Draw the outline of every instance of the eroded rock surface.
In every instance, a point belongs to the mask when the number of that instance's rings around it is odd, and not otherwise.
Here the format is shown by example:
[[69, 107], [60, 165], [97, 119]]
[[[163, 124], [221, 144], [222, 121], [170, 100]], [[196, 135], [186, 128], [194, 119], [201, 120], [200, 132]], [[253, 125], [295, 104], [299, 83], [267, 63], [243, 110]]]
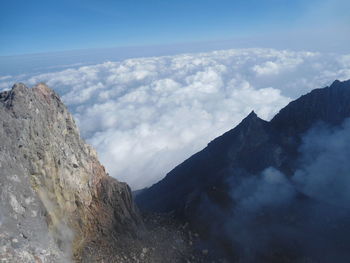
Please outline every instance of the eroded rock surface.
[[138, 231], [142, 226], [142, 221], [133, 203], [132, 197], [128, 186], [108, 176], [103, 166], [99, 163], [95, 151], [81, 139], [74, 120], [56, 93], [43, 84], [39, 84], [33, 88], [28, 88], [22, 84], [16, 84], [11, 90], [0, 93], [0, 261], [19, 262], [68, 262], [73, 259], [81, 261], [86, 255], [86, 244], [97, 246], [98, 240], [115, 240], [116, 244], [124, 239], [131, 239], [137, 236]]

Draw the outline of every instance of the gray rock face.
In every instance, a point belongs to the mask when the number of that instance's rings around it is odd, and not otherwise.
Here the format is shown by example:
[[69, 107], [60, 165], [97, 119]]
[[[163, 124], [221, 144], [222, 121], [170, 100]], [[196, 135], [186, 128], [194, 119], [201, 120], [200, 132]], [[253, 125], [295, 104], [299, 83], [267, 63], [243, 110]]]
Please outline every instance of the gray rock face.
[[72, 117], [57, 95], [44, 84], [39, 84], [33, 88], [28, 88], [22, 84], [15, 84], [11, 91], [0, 93], [0, 261], [19, 262], [68, 262], [74, 258], [80, 261], [83, 249], [87, 243], [92, 244], [100, 238], [127, 237], [135, 236], [139, 226], [143, 224], [133, 203], [132, 197], [128, 186], [108, 176], [103, 166], [99, 163], [95, 151], [80, 138], [78, 130]]

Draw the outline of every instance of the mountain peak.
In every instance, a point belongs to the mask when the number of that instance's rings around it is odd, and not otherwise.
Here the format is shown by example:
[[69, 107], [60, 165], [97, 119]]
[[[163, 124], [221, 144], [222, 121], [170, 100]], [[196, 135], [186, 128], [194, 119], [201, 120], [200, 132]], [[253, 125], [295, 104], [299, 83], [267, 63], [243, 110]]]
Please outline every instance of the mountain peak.
[[8, 92], [12, 92], [19, 93], [17, 92], [24, 93], [29, 92], [32, 90], [40, 93], [47, 94], [54, 93], [54, 91], [48, 87], [45, 83], [41, 82], [37, 84], [32, 88], [27, 87], [24, 83], [18, 82], [13, 85], [10, 91], [6, 91]]
[[9, 94], [10, 95], [11, 93], [11, 97], [18, 96], [16, 95], [24, 94], [28, 92], [29, 88], [22, 83], [18, 82], [20, 83], [15, 83], [12, 87], [10, 91], [6, 91], [1, 93]]
[[252, 110], [239, 124], [237, 127], [237, 128], [239, 127], [243, 128], [246, 127], [250, 127], [252, 125], [258, 124], [264, 122], [266, 122], [265, 121], [258, 117], [258, 115]]
[[17, 82], [19, 83], [15, 83], [12, 87], [12, 90], [17, 89], [27, 89], [27, 87], [25, 86], [26, 85], [20, 82]]
[[35, 85], [33, 89], [43, 94], [48, 94], [53, 93], [53, 89], [52, 91], [46, 84], [41, 82], [42, 83], [38, 83], [36, 86]]
[[340, 87], [341, 88], [350, 87], [350, 80], [343, 81], [337, 80], [336, 80], [328, 87], [332, 88], [336, 88]]
[[253, 111], [255, 110], [252, 110], [246, 118], [258, 118], [257, 114]]
[[241, 122], [241, 123], [252, 122], [252, 121], [254, 122], [258, 121], [259, 122], [261, 121], [266, 122], [263, 119], [259, 118], [257, 114], [256, 114], [254, 110], [252, 110]]
[[[94, 150], [81, 139], [72, 116], [53, 90], [43, 83], [38, 84], [32, 88], [28, 88], [22, 83], [16, 83], [11, 90], [0, 93], [0, 128], [0, 150], [0, 183], [2, 194], [0, 198], [2, 205], [0, 209], [1, 219], [0, 232], [6, 234], [1, 237], [4, 242], [6, 251], [12, 251], [9, 256], [11, 262], [23, 262], [21, 255], [25, 253], [30, 259], [24, 261], [36, 262], [37, 252], [26, 248], [35, 247], [40, 251], [45, 250], [44, 262], [60, 262], [59, 258], [64, 258], [61, 262], [69, 262], [72, 256], [79, 257], [83, 256], [82, 248], [94, 246], [88, 243], [93, 241], [97, 244], [101, 234], [111, 239], [115, 236], [128, 240], [130, 235], [136, 235], [138, 228], [143, 226], [141, 219], [133, 204], [130, 190], [128, 186], [108, 176], [104, 168], [98, 160]], [[26, 236], [13, 249], [11, 241], [13, 237], [20, 237]]]
[[330, 86], [330, 87], [338, 85], [338, 84], [342, 82], [340, 81], [338, 79], [334, 81], [333, 82]]

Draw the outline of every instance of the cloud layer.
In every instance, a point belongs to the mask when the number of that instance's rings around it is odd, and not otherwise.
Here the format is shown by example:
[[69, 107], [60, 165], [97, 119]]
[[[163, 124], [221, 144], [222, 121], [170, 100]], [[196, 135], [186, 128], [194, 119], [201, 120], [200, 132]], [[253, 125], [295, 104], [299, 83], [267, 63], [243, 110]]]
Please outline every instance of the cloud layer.
[[7, 89], [17, 80], [32, 86], [38, 82], [45, 82], [59, 93], [74, 115], [84, 138], [96, 148], [102, 161], [111, 175], [122, 181], [126, 181], [135, 189], [151, 185], [163, 177], [169, 171], [188, 157], [205, 146], [211, 140], [233, 127], [253, 109], [263, 119], [269, 119], [291, 100], [314, 88], [318, 88], [329, 84], [335, 79], [350, 79], [350, 55], [340, 55], [305, 52], [282, 51], [270, 49], [235, 49], [196, 54], [130, 59], [119, 62], [110, 62], [89, 66], [75, 67], [52, 73], [11, 76], [0, 76], [0, 89]]

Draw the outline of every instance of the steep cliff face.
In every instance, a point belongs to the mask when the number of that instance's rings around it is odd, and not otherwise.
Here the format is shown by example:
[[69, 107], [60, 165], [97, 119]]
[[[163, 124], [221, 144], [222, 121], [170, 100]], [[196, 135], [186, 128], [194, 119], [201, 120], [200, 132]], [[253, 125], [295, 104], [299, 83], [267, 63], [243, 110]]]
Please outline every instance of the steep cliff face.
[[92, 247], [98, 239], [121, 241], [122, 237], [129, 238], [135, 236], [142, 223], [138, 213], [133, 203], [129, 187], [108, 176], [103, 166], [99, 163], [95, 151], [80, 138], [78, 130], [72, 117], [55, 92], [42, 83], [30, 89], [22, 84], [17, 84], [9, 91], [0, 93], [0, 228], [0, 259], [15, 262], [66, 262], [73, 258], [81, 260], [86, 253], [86, 244]]

